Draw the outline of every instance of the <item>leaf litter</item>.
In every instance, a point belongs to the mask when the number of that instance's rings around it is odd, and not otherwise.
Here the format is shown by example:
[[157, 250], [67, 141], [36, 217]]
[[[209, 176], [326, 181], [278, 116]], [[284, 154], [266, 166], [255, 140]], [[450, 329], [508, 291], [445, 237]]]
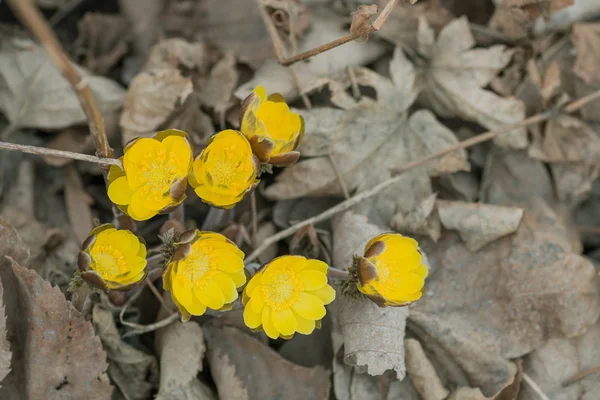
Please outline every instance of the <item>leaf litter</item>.
[[[93, 293], [88, 297], [66, 291], [75, 269], [79, 245], [95, 225], [114, 219], [99, 167], [47, 155], [37, 158], [0, 151], [0, 397], [42, 398], [207, 399], [297, 398], [301, 399], [504, 400], [549, 398], [592, 400], [598, 391], [599, 305], [597, 271], [599, 263], [600, 107], [591, 100], [577, 113], [564, 112], [564, 104], [599, 90], [600, 10], [593, 0], [495, 1], [484, 7], [478, 1], [398, 1], [380, 30], [286, 67], [278, 64], [271, 29], [276, 29], [285, 59], [367, 27], [389, 1], [261, 0], [257, 2], [209, 1], [110, 0], [108, 9], [95, 3], [67, 10], [66, 2], [38, 1], [39, 6], [66, 12], [68, 18], [53, 27], [94, 94], [116, 155], [129, 140], [172, 127], [186, 131], [199, 154], [211, 135], [225, 128], [239, 129], [239, 101], [260, 84], [270, 93], [279, 91], [306, 122], [300, 160], [292, 166], [261, 175], [254, 212], [250, 200], [241, 202], [234, 211], [217, 214], [188, 195], [182, 221], [186, 229], [201, 228], [209, 216], [212, 228], [236, 239], [247, 256], [263, 243], [270, 243], [258, 257], [260, 263], [288, 253], [318, 258], [343, 272], [373, 235], [391, 231], [417, 238], [429, 269], [422, 298], [410, 306], [378, 308], [373, 302], [346, 297], [339, 288], [320, 329], [312, 335], [274, 341], [245, 327], [240, 303], [228, 314], [212, 313], [185, 323], [170, 319], [159, 271], [149, 275], [148, 283], [120, 294]], [[78, 98], [42, 47], [15, 30], [0, 29], [0, 140], [90, 154], [95, 151]], [[172, 215], [137, 224], [154, 264], [160, 244], [156, 233]], [[374, 189], [378, 191], [335, 216], [300, 227], [295, 225]], [[498, 133], [490, 143], [460, 146], [488, 129]], [[127, 321], [150, 327], [150, 332], [134, 334]], [[395, 176], [396, 171], [433, 155], [437, 157]], [[269, 238], [290, 229], [285, 241], [272, 242]], [[544, 121], [531, 123], [524, 119], [542, 113]], [[151, 327], [167, 318], [169, 325]]]

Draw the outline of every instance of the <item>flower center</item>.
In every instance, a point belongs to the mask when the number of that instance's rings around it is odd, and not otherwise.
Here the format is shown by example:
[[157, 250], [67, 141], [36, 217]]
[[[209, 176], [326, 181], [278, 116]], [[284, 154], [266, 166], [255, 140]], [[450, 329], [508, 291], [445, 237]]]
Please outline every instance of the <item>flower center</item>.
[[293, 273], [289, 271], [282, 271], [277, 273], [273, 276], [268, 284], [262, 285], [261, 289], [266, 303], [273, 311], [278, 311], [290, 308], [297, 300], [300, 292], [303, 288], [301, 281], [295, 277]]
[[96, 245], [90, 250], [90, 255], [92, 259], [92, 268], [104, 278], [109, 279], [118, 275], [126, 271], [126, 262], [124, 256], [120, 251], [109, 245]]
[[170, 187], [176, 178], [177, 170], [176, 166], [172, 162], [165, 163], [159, 159], [151, 162], [144, 172], [144, 177], [147, 183], [147, 187], [153, 192], [163, 194], [168, 191]]
[[212, 260], [211, 256], [204, 251], [200, 250], [194, 249], [191, 254], [187, 256], [184, 260], [180, 261], [178, 267], [178, 272], [187, 280], [192, 284], [201, 288], [204, 287], [216, 272], [216, 266]]

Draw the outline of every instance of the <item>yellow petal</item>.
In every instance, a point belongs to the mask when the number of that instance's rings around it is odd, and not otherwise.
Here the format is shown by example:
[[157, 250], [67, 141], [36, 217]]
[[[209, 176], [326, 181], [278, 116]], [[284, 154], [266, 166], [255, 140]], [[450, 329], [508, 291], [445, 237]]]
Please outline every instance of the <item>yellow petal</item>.
[[263, 101], [267, 99], [267, 93], [266, 88], [262, 85], [257, 85], [254, 90], [253, 92], [259, 97], [261, 101]]
[[294, 312], [295, 317], [297, 321], [297, 325], [296, 330], [297, 332], [305, 335], [309, 335], [314, 331], [315, 327], [315, 321], [306, 319], [300, 316], [296, 313]]
[[245, 292], [249, 295], [247, 296], [252, 296], [252, 294], [255, 288], [259, 286], [261, 282], [261, 277], [263, 273], [263, 271], [259, 271], [254, 274], [254, 275], [250, 280], [247, 286], [246, 285]]
[[306, 264], [305, 269], [315, 270], [320, 272], [326, 275], [328, 271], [328, 264], [322, 261], [313, 259], [309, 259]]
[[133, 195], [133, 192], [129, 185], [127, 178], [124, 176], [118, 178], [108, 186], [108, 196], [111, 201], [116, 204], [121, 205], [125, 205], [129, 204]]
[[128, 169], [137, 167], [134, 165], [143, 162], [144, 162], [154, 153], [166, 152], [166, 150], [163, 144], [155, 139], [147, 138], [140, 138], [130, 147], [126, 151], [123, 158], [123, 164], [127, 175], [129, 173]]
[[145, 259], [147, 257], [147, 253], [146, 246], [141, 242], [140, 241], [139, 246], [137, 256]]
[[243, 312], [244, 322], [248, 327], [252, 329], [256, 329], [262, 325], [262, 311], [258, 313], [254, 312], [250, 307], [245, 307]]
[[419, 266], [413, 270], [411, 270], [411, 273], [413, 273], [425, 278], [428, 276], [428, 271], [427, 266], [423, 264], [419, 264]]
[[251, 307], [254, 312], [258, 313], [262, 311], [265, 305], [265, 303], [264, 298], [262, 293], [257, 292], [254, 296], [251, 296], [250, 301], [247, 305], [247, 307]]
[[390, 298], [386, 298], [388, 304], [395, 305], [400, 305], [416, 301], [422, 297], [422, 292], [418, 292], [407, 294], [405, 294], [401, 296], [396, 296], [390, 295]]
[[244, 271], [245, 270], [241, 270], [236, 272], [228, 273], [227, 274], [233, 281], [235, 285], [236, 289], [241, 287], [242, 286], [246, 283], [246, 275]]
[[269, 338], [273, 339], [277, 339], [279, 337], [279, 333], [273, 324], [272, 317], [272, 310], [268, 307], [264, 307], [262, 311], [262, 316], [261, 318], [263, 329]]
[[178, 136], [170, 136], [165, 138], [162, 142], [169, 154], [170, 159], [174, 161], [178, 169], [178, 176], [182, 176], [187, 175], [190, 167], [192, 154], [191, 148], [189, 142], [185, 138]]
[[336, 295], [336, 291], [329, 285], [326, 285], [321, 288], [313, 291], [307, 292], [319, 298], [325, 304], [329, 304], [335, 299]]
[[285, 309], [277, 311], [273, 310], [272, 317], [274, 327], [279, 331], [281, 335], [288, 336], [293, 334], [296, 330], [297, 325], [297, 321], [292, 310], [290, 309]]
[[302, 317], [311, 320], [320, 320], [325, 316], [326, 312], [325, 308], [322, 301], [317, 297], [313, 295], [309, 294], [305, 292], [300, 292], [298, 299], [292, 307], [292, 309]]
[[93, 248], [98, 245], [112, 245], [111, 234], [117, 231], [115, 228], [109, 228], [97, 234], [96, 240], [95, 241], [92, 247]]
[[145, 205], [145, 200], [141, 191], [134, 192], [134, 194], [127, 210], [129, 216], [135, 220], [140, 221], [148, 220], [153, 217], [157, 214], [158, 210], [154, 210], [148, 209]]
[[219, 286], [213, 279], [208, 280], [205, 286], [201, 288], [196, 285], [193, 291], [196, 298], [203, 303], [208, 307], [212, 309], [217, 310], [223, 307], [225, 303], [225, 298], [223, 292]]
[[197, 300], [193, 295], [192, 286], [190, 285], [188, 280], [182, 279], [175, 275], [172, 280], [172, 293], [177, 302], [191, 315], [201, 315], [205, 313], [206, 309], [206, 305]]
[[213, 278], [222, 291], [224, 296], [224, 301], [226, 305], [232, 302], [237, 299], [238, 295], [234, 282], [230, 276], [223, 272], [217, 271]]
[[386, 282], [382, 282], [382, 286], [397, 290], [400, 293], [411, 293], [416, 292], [422, 289], [424, 285], [424, 279], [420, 276], [411, 272], [393, 278], [389, 280], [389, 284]]
[[318, 271], [312, 270], [305, 270], [300, 272], [297, 276], [302, 282], [304, 286], [304, 290], [309, 291], [317, 290], [321, 288], [327, 284], [327, 276], [323, 273]]
[[218, 261], [217, 268], [220, 270], [228, 273], [233, 272], [237, 272], [244, 269], [244, 264], [243, 259], [236, 254], [230, 251], [224, 250], [218, 250], [214, 252], [215, 257]]
[[198, 196], [201, 199], [205, 202], [216, 207], [225, 208], [231, 208], [236, 202], [236, 195], [226, 195], [217, 193], [213, 190], [207, 185], [203, 184], [195, 188], [195, 192]]

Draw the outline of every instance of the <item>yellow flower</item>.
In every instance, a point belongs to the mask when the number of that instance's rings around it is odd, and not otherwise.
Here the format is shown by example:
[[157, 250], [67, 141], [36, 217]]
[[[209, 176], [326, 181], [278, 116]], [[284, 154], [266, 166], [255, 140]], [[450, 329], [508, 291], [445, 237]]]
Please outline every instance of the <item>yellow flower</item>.
[[190, 176], [190, 185], [195, 188], [195, 193], [205, 202], [213, 206], [223, 208], [230, 208], [243, 199], [248, 192], [255, 188], [258, 183], [257, 177], [259, 170], [259, 162], [253, 154], [250, 145], [245, 137], [240, 132], [233, 130], [224, 130], [213, 136], [204, 150], [195, 160], [193, 164], [193, 170]]
[[425, 279], [428, 274], [427, 268], [422, 262], [422, 256], [418, 249], [418, 244], [414, 239], [395, 233], [384, 233], [370, 240], [366, 246], [364, 257], [358, 256], [356, 265], [358, 278], [357, 288], [380, 307], [389, 306], [405, 306], [421, 298]]
[[93, 229], [82, 245], [82, 250], [79, 254], [78, 265], [82, 279], [91, 285], [104, 290], [127, 290], [144, 279], [146, 275], [146, 248], [143, 240], [127, 230], [117, 230], [112, 224], [105, 224]]
[[108, 193], [109, 199], [133, 219], [140, 221], [149, 219], [158, 214], [168, 212], [185, 200], [185, 190], [187, 186], [187, 176], [192, 166], [192, 150], [184, 132], [171, 129], [157, 133], [154, 138], [138, 138], [127, 145], [124, 150], [124, 155], [121, 159], [123, 163], [124, 171], [117, 167], [111, 167], [108, 178], [109, 182]]
[[246, 281], [244, 266], [244, 253], [225, 237], [217, 233], [194, 230], [182, 233], [178, 246], [163, 275], [164, 286], [165, 290], [170, 291], [174, 302], [180, 311], [182, 320], [187, 322], [191, 315], [201, 315], [205, 313], [207, 308], [215, 310], [225, 309], [239, 297], [237, 289], [244, 285]]
[[249, 140], [253, 150], [262, 163], [269, 163], [276, 166], [288, 166], [293, 164], [300, 158], [300, 153], [295, 151], [301, 142], [304, 131], [304, 122], [301, 116], [291, 111], [280, 94], [273, 94], [267, 97], [266, 89], [260, 85], [243, 101], [240, 125], [240, 130]]
[[300, 256], [284, 256], [277, 258], [257, 272], [251, 279], [243, 292], [244, 314], [244, 322], [250, 329], [257, 329], [262, 328], [269, 337], [273, 339], [280, 337], [288, 339], [296, 332], [307, 335], [312, 333], [316, 326], [325, 315], [326, 311], [324, 305], [331, 303], [335, 298], [335, 291], [327, 282], [327, 264], [318, 260], [313, 260]]

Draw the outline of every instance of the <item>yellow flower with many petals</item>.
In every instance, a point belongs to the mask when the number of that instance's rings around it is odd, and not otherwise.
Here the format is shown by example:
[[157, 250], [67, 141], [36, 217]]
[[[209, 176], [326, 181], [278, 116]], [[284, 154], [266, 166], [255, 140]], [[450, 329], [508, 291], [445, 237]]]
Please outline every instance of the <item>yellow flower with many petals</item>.
[[243, 296], [245, 324], [252, 329], [262, 328], [270, 338], [275, 339], [279, 337], [290, 338], [296, 332], [307, 335], [312, 333], [326, 313], [324, 305], [331, 303], [335, 298], [335, 290], [328, 284], [327, 275], [328, 265], [322, 261], [309, 259], [301, 256], [282, 256], [272, 261], [256, 273], [245, 288]]
[[109, 182], [108, 193], [110, 200], [118, 206], [133, 219], [140, 221], [149, 219], [158, 214], [168, 212], [180, 204], [185, 198], [185, 190], [187, 186], [187, 179], [192, 163], [192, 150], [185, 133], [177, 130], [172, 129], [160, 132], [153, 138], [137, 138], [125, 147], [124, 155], [121, 159], [123, 163], [124, 171], [117, 167], [111, 167], [108, 178]]
[[422, 290], [424, 286], [424, 281], [428, 274], [427, 268], [422, 261], [422, 256], [418, 249], [418, 244], [414, 239], [395, 233], [384, 233], [370, 240], [366, 246], [364, 257], [356, 256], [356, 267], [358, 278], [357, 289], [381, 307], [388, 306], [405, 306], [419, 299], [422, 295]]
[[104, 290], [127, 290], [143, 280], [146, 275], [146, 248], [143, 240], [127, 230], [117, 230], [112, 224], [106, 224], [95, 228], [84, 242], [78, 258], [78, 266], [82, 279], [91, 285]]
[[174, 302], [180, 311], [182, 320], [187, 321], [193, 315], [203, 315], [208, 308], [215, 310], [224, 309], [239, 297], [237, 289], [245, 284], [246, 278], [244, 267], [244, 253], [223, 235], [217, 233], [194, 230], [185, 232], [181, 236], [181, 240], [163, 275], [164, 286], [165, 290], [170, 291]]
[[284, 98], [279, 94], [273, 94], [267, 97], [266, 89], [260, 85], [243, 101], [240, 125], [240, 130], [249, 140], [253, 150], [262, 163], [267, 163], [278, 166], [290, 166], [300, 158], [300, 153], [295, 151], [301, 142], [304, 131], [304, 122], [301, 116], [291, 111]]
[[195, 193], [205, 202], [213, 206], [223, 208], [230, 208], [243, 199], [245, 195], [255, 188], [258, 183], [257, 177], [259, 172], [259, 162], [253, 154], [250, 145], [245, 137], [240, 132], [233, 130], [225, 130], [218, 133], [211, 138], [208, 145], [193, 163], [193, 170], [190, 176], [190, 183], [195, 189]]

